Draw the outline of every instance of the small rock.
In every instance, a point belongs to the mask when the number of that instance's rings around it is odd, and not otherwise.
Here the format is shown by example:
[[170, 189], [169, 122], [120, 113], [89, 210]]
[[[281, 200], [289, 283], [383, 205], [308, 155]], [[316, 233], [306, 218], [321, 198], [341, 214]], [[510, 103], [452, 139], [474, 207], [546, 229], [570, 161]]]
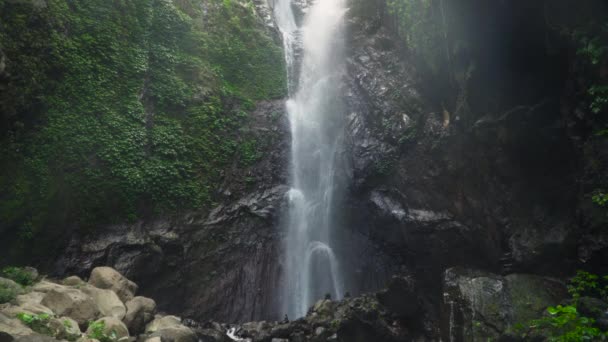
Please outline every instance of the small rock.
[[136, 284], [128, 279], [112, 268], [108, 267], [96, 267], [91, 273], [89, 280], [89, 284], [101, 289], [109, 289], [114, 291], [123, 302], [126, 302], [133, 298], [138, 288]]
[[157, 337], [152, 337], [145, 340], [145, 342], [162, 342], [161, 339], [161, 337], [155, 336]]

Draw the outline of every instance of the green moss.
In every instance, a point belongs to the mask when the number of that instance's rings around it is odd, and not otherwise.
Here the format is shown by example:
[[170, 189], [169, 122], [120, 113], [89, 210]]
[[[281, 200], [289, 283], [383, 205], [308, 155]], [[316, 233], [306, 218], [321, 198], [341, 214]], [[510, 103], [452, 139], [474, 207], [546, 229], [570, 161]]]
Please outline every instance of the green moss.
[[6, 57], [9, 79], [0, 83], [7, 91], [0, 92], [0, 106], [3, 110], [4, 129], [0, 133], [0, 158], [3, 168], [0, 173], [0, 221], [16, 230], [24, 241], [30, 240], [51, 227], [64, 227], [67, 222], [74, 222], [83, 227], [93, 227], [101, 223], [132, 221], [147, 216], [174, 212], [178, 209], [199, 208], [210, 203], [213, 186], [220, 181], [221, 171], [238, 152], [238, 133], [255, 101], [283, 96], [285, 92], [283, 57], [279, 45], [268, 36], [250, 4], [226, 3], [220, 0], [199, 0], [159, 1], [155, 0], [113, 1], [80, 1], [48, 0], [44, 8], [34, 7], [31, 3], [0, 0], [0, 49]]

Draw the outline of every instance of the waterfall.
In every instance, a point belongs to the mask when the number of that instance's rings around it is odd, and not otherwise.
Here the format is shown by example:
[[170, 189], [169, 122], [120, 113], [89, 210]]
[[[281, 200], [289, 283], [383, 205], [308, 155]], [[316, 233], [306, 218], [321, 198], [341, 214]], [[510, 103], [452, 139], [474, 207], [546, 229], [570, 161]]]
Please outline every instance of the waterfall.
[[[338, 224], [335, 211], [343, 186], [339, 176], [343, 167], [338, 154], [341, 150], [345, 118], [341, 92], [344, 70], [343, 43], [345, 0], [316, 0], [308, 10], [301, 27], [297, 26], [290, 0], [276, 0], [274, 10], [276, 21], [283, 35], [290, 92], [290, 98], [286, 104], [290, 122], [292, 138], [290, 171], [291, 189], [288, 194], [289, 208], [286, 230], [284, 263], [283, 311], [292, 318], [304, 316], [309, 306], [328, 293], [334, 299], [343, 297], [343, 285], [339, 261], [335, 251], [335, 232]], [[296, 49], [301, 55], [298, 75], [296, 75]]]

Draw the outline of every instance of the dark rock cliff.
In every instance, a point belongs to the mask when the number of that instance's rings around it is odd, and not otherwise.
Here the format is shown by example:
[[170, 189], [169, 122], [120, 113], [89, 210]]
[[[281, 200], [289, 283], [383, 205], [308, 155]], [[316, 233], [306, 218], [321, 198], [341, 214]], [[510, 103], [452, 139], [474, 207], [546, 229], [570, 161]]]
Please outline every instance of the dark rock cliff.
[[[353, 269], [350, 288], [356, 293], [380, 289], [393, 273], [402, 273], [417, 283], [406, 298], [418, 298], [414, 317], [408, 317], [409, 327], [427, 338], [466, 340], [473, 335], [494, 338], [512, 325], [564, 297], [560, 281], [578, 268], [591, 268], [599, 272], [607, 270], [608, 240], [604, 214], [591, 204], [590, 191], [602, 183], [608, 161], [606, 140], [593, 139], [591, 117], [581, 98], [581, 75], [573, 46], [546, 24], [538, 24], [540, 16], [557, 15], [528, 2], [462, 1], [463, 14], [478, 5], [483, 20], [468, 22], [469, 16], [459, 17], [465, 27], [453, 35], [481, 32], [478, 40], [470, 40], [467, 52], [454, 56], [455, 70], [466, 73], [475, 64], [465, 83], [451, 89], [442, 89], [420, 68], [397, 31], [383, 1], [366, 2], [366, 13], [351, 11], [348, 18], [346, 96], [348, 111], [347, 142], [343, 156], [349, 160], [351, 184], [341, 219], [351, 235], [341, 248], [352, 251], [347, 266]], [[228, 168], [218, 189], [218, 205], [210, 212], [199, 212], [151, 222], [105, 227], [96, 234], [73, 237], [62, 257], [56, 263], [56, 273], [85, 274], [94, 266], [110, 265], [140, 284], [142, 293], [157, 298], [160, 308], [194, 318], [231, 322], [278, 318], [281, 240], [280, 220], [285, 198], [289, 144], [288, 129], [282, 101], [259, 103], [247, 133], [268, 139], [263, 158], [247, 169]], [[521, 309], [519, 295], [530, 290], [542, 299], [531, 308]], [[477, 333], [470, 328], [477, 314], [489, 316]], [[503, 316], [492, 304], [510, 309]], [[391, 311], [409, 310], [405, 305]], [[493, 30], [483, 30], [492, 23]]]

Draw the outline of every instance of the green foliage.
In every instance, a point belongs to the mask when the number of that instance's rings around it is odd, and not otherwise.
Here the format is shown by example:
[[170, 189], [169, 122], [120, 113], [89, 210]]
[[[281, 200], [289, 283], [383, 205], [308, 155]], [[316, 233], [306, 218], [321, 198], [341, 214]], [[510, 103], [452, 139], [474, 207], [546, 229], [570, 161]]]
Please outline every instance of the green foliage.
[[[577, 50], [577, 54], [587, 59], [594, 65], [599, 65], [608, 51], [608, 47], [603, 42], [600, 36], [596, 35], [589, 35], [590, 29], [586, 29], [582, 30], [581, 29], [577, 30], [573, 33], [574, 39], [579, 42], [579, 47]], [[608, 24], [605, 24], [601, 31], [608, 32]]]
[[23, 286], [28, 286], [33, 284], [36, 280], [31, 273], [21, 268], [15, 267], [4, 267], [0, 273], [2, 277], [10, 279]]
[[592, 103], [590, 104], [590, 108], [594, 114], [598, 114], [605, 108], [608, 103], [608, 85], [595, 85], [589, 88], [588, 92], [592, 99]]
[[608, 335], [592, 325], [596, 322], [589, 318], [580, 316], [575, 306], [563, 306], [559, 305], [555, 307], [549, 307], [547, 311], [549, 315], [540, 319], [535, 320], [531, 322], [531, 328], [545, 330], [548, 332], [548, 341], [565, 342], [592, 341], [604, 340]]
[[258, 149], [258, 142], [254, 139], [249, 139], [239, 144], [240, 159], [245, 166], [250, 166], [252, 165], [261, 158], [261, 154]]
[[608, 276], [599, 277], [599, 276], [585, 271], [579, 270], [571, 280], [568, 286], [568, 291], [575, 301], [582, 296], [595, 297], [599, 298], [603, 300], [608, 300]]
[[219, 182], [222, 168], [238, 153], [238, 130], [245, 122], [244, 112], [252, 109], [253, 101], [284, 96], [286, 86], [281, 49], [264, 30], [251, 6], [223, 0], [211, 0], [204, 12], [200, 0], [160, 1], [147, 0], [121, 1], [82, 1], [48, 0], [44, 8], [36, 7], [30, 2], [0, 0], [0, 49], [7, 58], [7, 72], [12, 76], [0, 94], [0, 107], [7, 129], [0, 132], [0, 222], [13, 228], [24, 241], [34, 241], [42, 230], [72, 222], [84, 227], [91, 227], [101, 223], [132, 221], [147, 216], [203, 206], [210, 203], [213, 184]]
[[105, 332], [105, 321], [97, 321], [95, 322], [90, 322], [88, 330], [91, 331], [87, 333], [87, 337], [98, 340], [101, 342], [114, 342], [118, 339], [116, 331], [113, 330], [108, 333]]
[[54, 332], [49, 328], [49, 323], [52, 317], [47, 314], [38, 314], [18, 313], [17, 318], [34, 331], [42, 334], [52, 336]]
[[549, 341], [564, 342], [587, 341], [603, 341], [608, 340], [608, 332], [601, 331], [595, 324], [595, 320], [587, 317], [581, 316], [577, 309], [578, 299], [583, 296], [600, 298], [606, 301], [608, 292], [608, 276], [601, 277], [585, 271], [579, 270], [575, 276], [571, 279], [567, 290], [574, 300], [570, 305], [563, 305], [551, 306], [547, 308], [547, 314], [541, 318], [533, 320], [525, 324], [518, 324], [514, 329], [520, 332], [523, 338], [541, 335], [547, 337]]
[[592, 201], [599, 206], [604, 207], [608, 207], [608, 194], [607, 194], [600, 190], [598, 190], [592, 197]]

